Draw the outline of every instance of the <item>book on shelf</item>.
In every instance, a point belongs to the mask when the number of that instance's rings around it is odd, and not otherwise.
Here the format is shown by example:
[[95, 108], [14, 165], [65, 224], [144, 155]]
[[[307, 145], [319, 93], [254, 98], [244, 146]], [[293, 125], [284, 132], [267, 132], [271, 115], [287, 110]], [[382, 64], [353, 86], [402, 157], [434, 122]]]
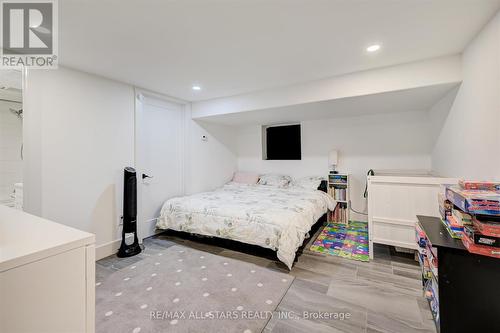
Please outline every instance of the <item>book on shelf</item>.
[[338, 201], [347, 201], [347, 188], [343, 187], [343, 188], [336, 187], [334, 186], [330, 186], [328, 190], [328, 194], [334, 199]]
[[348, 208], [346, 203], [337, 203], [337, 205], [334, 211], [330, 211], [329, 213], [328, 220], [332, 222], [343, 223], [347, 223], [348, 215], [347, 208], [348, 210]]
[[347, 184], [348, 182], [348, 177], [347, 175], [335, 174], [329, 174], [329, 182], [332, 183]]

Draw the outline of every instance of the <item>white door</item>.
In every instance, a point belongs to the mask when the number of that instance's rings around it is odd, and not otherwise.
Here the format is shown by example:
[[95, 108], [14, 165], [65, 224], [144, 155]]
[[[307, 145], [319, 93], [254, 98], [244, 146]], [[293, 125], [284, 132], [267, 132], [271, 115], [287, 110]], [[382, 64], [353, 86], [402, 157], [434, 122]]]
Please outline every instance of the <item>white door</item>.
[[138, 95], [136, 106], [136, 162], [138, 189], [138, 230], [140, 239], [151, 236], [155, 233], [155, 219], [159, 216], [161, 207], [166, 200], [170, 198], [183, 195], [184, 191], [184, 176], [183, 172], [184, 150], [184, 109], [182, 105], [170, 102], [154, 97]]

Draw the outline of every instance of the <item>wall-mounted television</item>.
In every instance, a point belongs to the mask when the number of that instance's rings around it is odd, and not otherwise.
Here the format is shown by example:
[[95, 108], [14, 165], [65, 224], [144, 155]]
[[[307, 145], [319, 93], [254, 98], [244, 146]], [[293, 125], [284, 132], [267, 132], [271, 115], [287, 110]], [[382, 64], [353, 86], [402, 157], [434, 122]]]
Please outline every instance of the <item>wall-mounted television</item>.
[[301, 128], [300, 124], [295, 124], [291, 125], [263, 126], [263, 159], [270, 160], [301, 160]]

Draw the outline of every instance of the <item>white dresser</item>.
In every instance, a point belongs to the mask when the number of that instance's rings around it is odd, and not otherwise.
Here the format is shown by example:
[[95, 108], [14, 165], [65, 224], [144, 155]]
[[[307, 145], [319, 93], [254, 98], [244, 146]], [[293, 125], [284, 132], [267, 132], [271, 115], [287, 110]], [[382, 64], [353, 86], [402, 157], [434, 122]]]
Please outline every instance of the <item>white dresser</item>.
[[441, 185], [456, 184], [458, 179], [426, 176], [383, 176], [368, 176], [368, 204], [369, 242], [370, 258], [373, 258], [373, 244], [378, 243], [416, 250], [415, 231], [416, 215], [439, 216], [438, 195]]
[[47, 333], [65, 332], [95, 332], [95, 239], [94, 235], [31, 215], [8, 207], [0, 206], [0, 332], [18, 333], [25, 332]]

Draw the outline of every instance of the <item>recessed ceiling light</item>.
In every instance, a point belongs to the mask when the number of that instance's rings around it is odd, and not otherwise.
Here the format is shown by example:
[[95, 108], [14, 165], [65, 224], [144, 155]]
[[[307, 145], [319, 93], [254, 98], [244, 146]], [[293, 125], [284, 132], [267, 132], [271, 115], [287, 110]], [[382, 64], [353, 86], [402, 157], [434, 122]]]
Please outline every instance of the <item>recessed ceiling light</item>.
[[366, 49], [367, 52], [375, 52], [377, 51], [382, 47], [378, 44], [373, 44], [375, 45], [371, 45], [368, 47]]
[[192, 90], [198, 91], [201, 90], [201, 87], [197, 85], [193, 85], [192, 88]]

